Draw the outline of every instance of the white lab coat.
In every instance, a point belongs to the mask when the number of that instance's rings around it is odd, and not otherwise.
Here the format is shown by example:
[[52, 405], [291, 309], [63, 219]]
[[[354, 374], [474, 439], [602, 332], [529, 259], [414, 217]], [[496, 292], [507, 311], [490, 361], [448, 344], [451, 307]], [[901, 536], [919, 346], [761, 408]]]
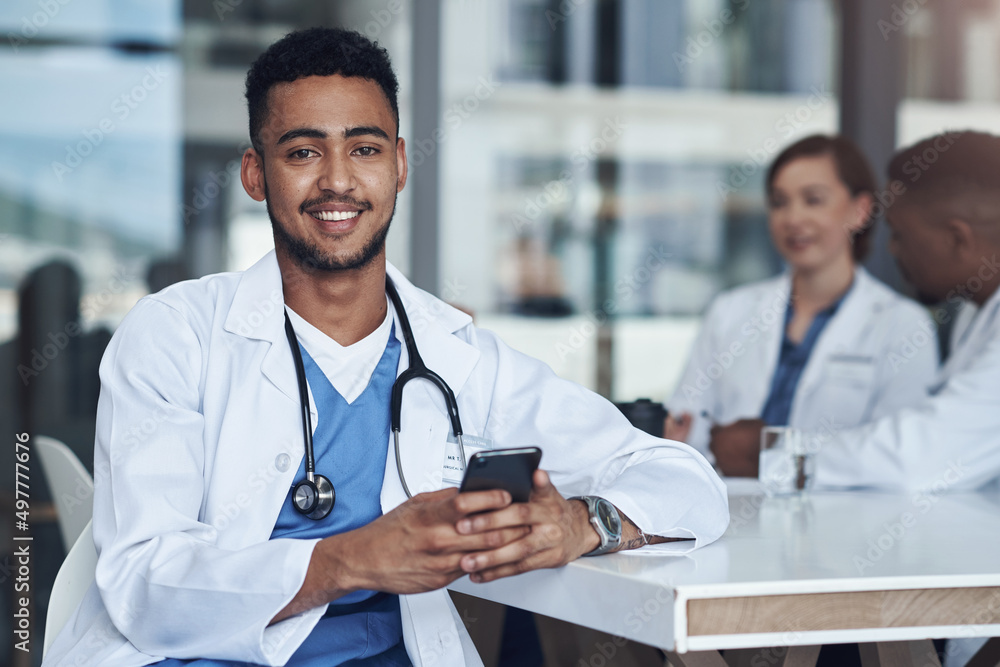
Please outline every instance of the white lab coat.
[[[225, 658], [274, 665], [283, 664], [308, 635], [325, 610], [325, 605], [267, 627], [269, 620], [292, 599], [302, 584], [316, 540], [268, 539], [303, 455], [300, 404], [292, 356], [283, 331], [282, 284], [273, 251], [245, 273], [221, 274], [179, 284], [140, 301], [119, 327], [102, 362], [95, 463], [94, 539], [100, 554], [95, 585], [47, 654], [47, 665], [144, 665], [160, 656]], [[557, 378], [546, 365], [509, 349], [490, 332], [474, 328], [469, 317], [413, 286], [389, 265], [426, 365], [440, 374], [456, 392], [465, 433], [492, 439], [497, 447], [540, 445], [543, 465], [563, 495], [598, 494], [608, 498], [647, 533], [694, 538], [699, 546], [719, 538], [728, 524], [727, 492], [706, 461], [687, 446], [654, 438], [632, 428], [613, 405], [577, 385]], [[414, 493], [441, 488], [449, 423], [439, 390], [418, 380], [405, 387], [400, 448], [409, 487]], [[415, 665], [480, 665], [478, 656], [445, 590], [400, 597], [405, 644]], [[405, 501], [390, 440], [380, 503], [385, 513]], [[408, 365], [404, 346], [398, 368]]]
[[[913, 406], [856, 429], [845, 430], [820, 439], [822, 448], [817, 455], [816, 484], [828, 487], [871, 487], [898, 490], [939, 492], [976, 490], [989, 486], [1000, 486], [1000, 311], [1000, 289], [978, 309], [964, 309], [959, 314], [950, 355], [931, 387], [931, 395]], [[965, 316], [974, 311], [971, 321]]]
[[[797, 386], [789, 418], [789, 426], [822, 432], [857, 426], [922, 400], [933, 380], [938, 358], [935, 326], [925, 310], [875, 279], [861, 267], [856, 267], [854, 285], [817, 340]], [[688, 443], [708, 455], [711, 424], [727, 424], [743, 418], [760, 418], [778, 361], [791, 282], [789, 273], [777, 277], [721, 293], [711, 304], [685, 370], [668, 407], [672, 414], [691, 413], [694, 420]]]

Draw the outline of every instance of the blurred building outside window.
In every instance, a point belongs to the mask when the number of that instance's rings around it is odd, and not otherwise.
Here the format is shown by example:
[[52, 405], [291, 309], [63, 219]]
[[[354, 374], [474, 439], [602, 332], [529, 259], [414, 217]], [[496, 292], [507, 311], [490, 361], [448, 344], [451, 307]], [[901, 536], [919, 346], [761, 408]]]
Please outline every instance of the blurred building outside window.
[[[645, 395], [661, 401], [671, 394], [705, 307], [717, 291], [776, 274], [783, 268], [768, 235], [763, 181], [769, 161], [786, 145], [808, 134], [838, 132], [839, 7], [828, 0], [605, 0], [583, 1], [522, 0], [482, 3], [445, 0], [442, 108], [451, 110], [452, 129], [442, 147], [442, 284], [457, 285], [459, 299], [515, 346], [550, 363], [556, 371], [624, 402]], [[945, 129], [965, 126], [999, 132], [1000, 3], [992, 0], [941, 5], [897, 2], [879, 25], [885, 40], [902, 40], [904, 100], [899, 107], [898, 146]]]

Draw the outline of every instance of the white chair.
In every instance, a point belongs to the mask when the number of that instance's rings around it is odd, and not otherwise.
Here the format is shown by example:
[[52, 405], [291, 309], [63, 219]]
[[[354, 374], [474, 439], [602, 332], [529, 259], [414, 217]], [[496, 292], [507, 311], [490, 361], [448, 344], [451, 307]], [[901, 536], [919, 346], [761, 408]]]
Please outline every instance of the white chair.
[[79, 605], [95, 577], [97, 561], [97, 554], [93, 539], [92, 524], [88, 521], [67, 555], [55, 578], [48, 606], [42, 652], [43, 659], [49, 647]]
[[94, 483], [91, 475], [73, 452], [63, 443], [53, 438], [42, 436], [38, 436], [33, 439], [33, 450], [39, 456], [43, 473], [56, 507], [59, 526], [65, 548], [67, 552], [75, 543], [92, 516]]

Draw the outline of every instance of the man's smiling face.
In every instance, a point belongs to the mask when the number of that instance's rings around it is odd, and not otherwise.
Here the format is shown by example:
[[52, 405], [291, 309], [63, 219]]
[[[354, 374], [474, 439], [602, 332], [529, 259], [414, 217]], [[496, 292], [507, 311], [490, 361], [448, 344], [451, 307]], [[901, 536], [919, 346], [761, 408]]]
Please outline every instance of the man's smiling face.
[[276, 250], [304, 268], [332, 271], [362, 268], [384, 254], [384, 242], [394, 211], [396, 195], [404, 186], [407, 171], [404, 142], [396, 138], [397, 124], [384, 93], [375, 82], [364, 78], [334, 75], [308, 77], [275, 85], [268, 94], [268, 114], [260, 134], [261, 156], [251, 149], [244, 158], [244, 182], [249, 194], [258, 201], [265, 200], [274, 231]]

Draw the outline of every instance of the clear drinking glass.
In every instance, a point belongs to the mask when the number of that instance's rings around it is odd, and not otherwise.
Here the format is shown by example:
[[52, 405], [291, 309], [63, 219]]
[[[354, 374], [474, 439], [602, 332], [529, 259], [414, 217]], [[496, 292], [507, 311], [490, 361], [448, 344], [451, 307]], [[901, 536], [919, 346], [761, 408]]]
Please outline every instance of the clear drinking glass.
[[814, 455], [807, 450], [805, 434], [799, 429], [788, 427], [765, 427], [761, 433], [759, 464], [759, 479], [767, 495], [774, 496], [793, 495], [807, 490], [811, 487], [814, 476]]

